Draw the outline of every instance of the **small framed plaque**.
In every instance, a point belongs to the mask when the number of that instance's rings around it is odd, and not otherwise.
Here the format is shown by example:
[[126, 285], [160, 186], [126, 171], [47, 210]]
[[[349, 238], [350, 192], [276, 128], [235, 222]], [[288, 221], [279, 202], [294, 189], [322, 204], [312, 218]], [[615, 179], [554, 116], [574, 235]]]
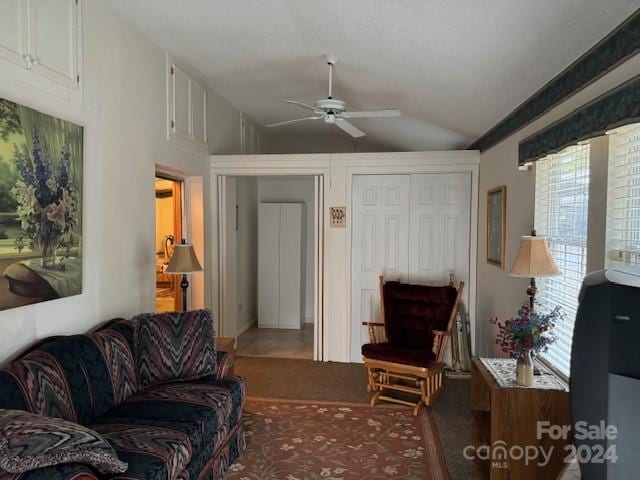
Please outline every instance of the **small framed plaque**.
[[330, 226], [333, 228], [344, 228], [346, 225], [346, 207], [330, 207]]

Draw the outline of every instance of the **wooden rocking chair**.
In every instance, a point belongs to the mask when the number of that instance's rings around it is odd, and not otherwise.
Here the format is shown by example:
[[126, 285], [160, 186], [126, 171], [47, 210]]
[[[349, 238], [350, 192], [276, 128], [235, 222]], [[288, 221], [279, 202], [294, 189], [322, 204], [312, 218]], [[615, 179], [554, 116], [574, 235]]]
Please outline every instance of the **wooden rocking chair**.
[[[462, 281], [456, 290], [453, 281], [453, 275], [448, 286], [439, 287], [403, 284], [398, 282], [384, 282], [384, 278], [380, 275], [381, 317], [385, 322], [362, 322], [368, 327], [371, 342], [362, 346], [362, 353], [368, 373], [368, 391], [374, 393], [370, 403], [373, 407], [379, 400], [413, 406], [413, 414], [417, 415], [423, 405], [430, 406], [441, 392], [444, 372], [444, 352], [452, 331], [464, 285]], [[380, 341], [375, 330], [380, 327], [384, 327], [385, 341]], [[404, 398], [389, 396], [390, 391], [398, 391]], [[417, 401], [406, 400], [407, 394], [419, 396]]]

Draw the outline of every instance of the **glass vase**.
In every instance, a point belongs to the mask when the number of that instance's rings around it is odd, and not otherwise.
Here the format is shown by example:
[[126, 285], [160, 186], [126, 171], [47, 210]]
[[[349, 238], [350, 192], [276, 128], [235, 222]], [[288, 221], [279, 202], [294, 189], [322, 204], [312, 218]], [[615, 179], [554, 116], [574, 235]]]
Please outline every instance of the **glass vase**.
[[58, 236], [53, 238], [45, 239], [41, 239], [40, 241], [42, 260], [42, 267], [46, 269], [56, 269], [56, 251], [59, 241]]
[[520, 385], [525, 387], [529, 387], [533, 386], [534, 382], [534, 366], [533, 361], [532, 354], [531, 350], [524, 350], [518, 358], [516, 368], [516, 382]]

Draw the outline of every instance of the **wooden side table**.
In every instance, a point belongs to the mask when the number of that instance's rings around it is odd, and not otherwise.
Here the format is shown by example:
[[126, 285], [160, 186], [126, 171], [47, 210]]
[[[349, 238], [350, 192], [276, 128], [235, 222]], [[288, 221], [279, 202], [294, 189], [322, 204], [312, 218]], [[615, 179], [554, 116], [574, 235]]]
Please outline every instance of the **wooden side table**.
[[[489, 446], [489, 460], [475, 458], [476, 463], [487, 479], [502, 480], [556, 479], [565, 466], [564, 460], [568, 453], [565, 447], [571, 443], [571, 437], [554, 439], [547, 434], [537, 439], [538, 421], [547, 421], [550, 425], [567, 426], [571, 424], [569, 393], [565, 391], [530, 388], [505, 388], [500, 386], [479, 359], [473, 359], [471, 373], [472, 444], [477, 452], [479, 446]], [[527, 465], [524, 458], [518, 459], [510, 455], [502, 456], [499, 452], [518, 452], [527, 446], [552, 452], [547, 464], [541, 467], [536, 458]]]

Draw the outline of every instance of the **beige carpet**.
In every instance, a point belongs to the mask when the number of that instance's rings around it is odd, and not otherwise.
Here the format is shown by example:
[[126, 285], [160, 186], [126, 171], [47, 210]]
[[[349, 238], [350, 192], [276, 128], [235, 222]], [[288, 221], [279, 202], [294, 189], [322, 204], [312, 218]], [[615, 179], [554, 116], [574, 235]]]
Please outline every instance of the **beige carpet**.
[[[370, 396], [366, 390], [366, 372], [363, 365], [331, 362], [323, 363], [306, 360], [260, 358], [237, 356], [235, 360], [235, 373], [245, 376], [248, 395], [284, 399], [363, 403], [369, 403]], [[447, 379], [443, 392], [432, 409], [433, 417], [436, 423], [448, 470], [451, 479], [471, 480], [481, 478], [473, 465], [462, 456], [463, 449], [470, 441], [470, 428], [469, 381]]]
[[282, 358], [313, 359], [313, 348], [314, 330], [312, 324], [305, 324], [303, 328], [299, 329], [285, 329], [263, 328], [252, 327], [247, 330], [238, 337], [237, 344], [237, 355], [242, 356], [252, 356], [278, 358]]

